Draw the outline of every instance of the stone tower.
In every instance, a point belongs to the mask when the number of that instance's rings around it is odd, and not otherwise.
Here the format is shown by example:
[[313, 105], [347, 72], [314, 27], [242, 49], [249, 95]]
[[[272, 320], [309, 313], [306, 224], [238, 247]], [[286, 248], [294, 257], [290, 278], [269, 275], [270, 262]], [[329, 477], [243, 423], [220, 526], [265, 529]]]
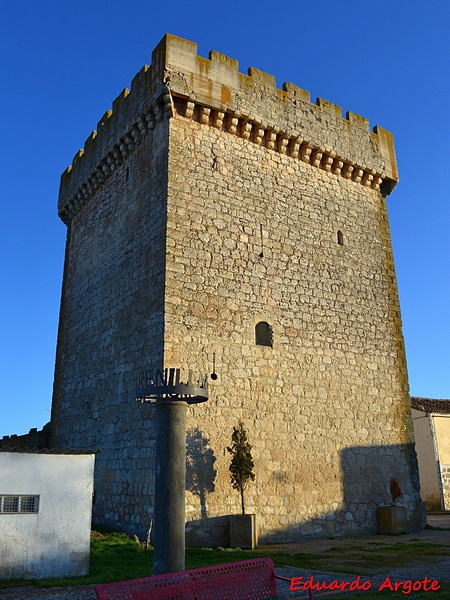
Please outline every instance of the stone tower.
[[227, 449], [233, 428], [241, 419], [253, 445], [256, 479], [245, 495], [249, 512], [256, 512], [260, 541], [293, 540], [301, 536], [337, 535], [376, 529], [376, 507], [389, 501], [389, 480], [394, 476], [399, 483], [412, 527], [420, 527], [422, 517], [400, 311], [385, 199], [398, 181], [392, 134], [377, 126], [372, 133], [367, 120], [351, 112], [343, 119], [340, 107], [320, 98], [311, 104], [309, 93], [288, 82], [278, 89], [274, 77], [251, 67], [246, 75], [239, 72], [237, 61], [212, 50], [208, 59], [198, 56], [196, 44], [167, 34], [153, 52], [151, 67], [145, 66], [115, 101], [62, 176], [58, 212], [68, 229], [52, 413], [54, 447], [97, 449], [94, 519], [144, 536], [153, 513], [155, 434], [153, 406], [135, 403], [136, 371], [174, 367], [218, 375], [209, 380], [209, 402], [188, 408], [188, 468], [186, 504], [188, 544], [226, 544], [226, 516], [239, 511], [239, 494], [230, 487]]

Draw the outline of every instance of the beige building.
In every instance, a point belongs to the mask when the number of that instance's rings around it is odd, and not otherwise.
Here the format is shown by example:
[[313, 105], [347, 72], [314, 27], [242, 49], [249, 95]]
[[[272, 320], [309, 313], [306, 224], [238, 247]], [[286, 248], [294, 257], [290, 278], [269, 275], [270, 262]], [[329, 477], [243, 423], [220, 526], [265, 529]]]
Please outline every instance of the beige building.
[[418, 460], [421, 492], [421, 496], [428, 510], [450, 510], [450, 399], [442, 400], [412, 397], [412, 413], [416, 443], [416, 449]]
[[68, 228], [52, 414], [54, 446], [99, 449], [96, 467], [94, 519], [145, 536], [153, 511], [156, 428], [152, 407], [134, 402], [137, 371], [180, 367], [185, 381], [188, 369], [208, 375], [209, 402], [189, 407], [187, 440], [190, 471], [202, 475], [187, 482], [188, 544], [226, 544], [228, 515], [239, 511], [239, 495], [230, 486], [228, 447], [233, 428], [241, 419], [253, 445], [256, 479], [246, 493], [247, 511], [257, 513], [260, 541], [295, 540], [305, 536], [326, 536], [376, 530], [376, 507], [389, 502], [389, 480], [394, 476], [400, 484], [412, 529], [423, 524], [399, 302], [385, 199], [399, 181], [392, 134], [380, 127], [370, 128], [367, 119], [320, 98], [311, 103], [309, 93], [289, 82], [277, 87], [275, 77], [252, 67], [244, 75], [236, 60], [212, 50], [208, 58], [198, 56], [195, 43], [167, 34], [153, 52], [151, 65], [143, 68], [107, 111], [60, 180], [59, 215]]

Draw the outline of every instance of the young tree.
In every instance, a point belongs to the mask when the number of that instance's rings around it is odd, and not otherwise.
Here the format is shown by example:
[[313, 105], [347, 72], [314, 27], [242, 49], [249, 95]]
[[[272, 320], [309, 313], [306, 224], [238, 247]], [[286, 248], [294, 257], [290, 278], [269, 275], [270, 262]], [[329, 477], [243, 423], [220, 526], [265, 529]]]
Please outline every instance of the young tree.
[[254, 464], [251, 452], [252, 447], [247, 438], [247, 433], [241, 421], [239, 421], [238, 426], [233, 428], [232, 441], [231, 447], [227, 447], [227, 451], [233, 456], [230, 465], [231, 483], [233, 488], [239, 490], [241, 496], [242, 514], [245, 514], [244, 495], [244, 491], [249, 481], [254, 481], [255, 477], [253, 470]]

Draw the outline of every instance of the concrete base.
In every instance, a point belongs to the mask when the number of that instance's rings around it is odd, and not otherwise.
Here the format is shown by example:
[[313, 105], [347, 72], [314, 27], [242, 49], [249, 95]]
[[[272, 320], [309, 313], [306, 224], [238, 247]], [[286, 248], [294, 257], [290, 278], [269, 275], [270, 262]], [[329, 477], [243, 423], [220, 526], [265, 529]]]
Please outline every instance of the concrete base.
[[256, 524], [256, 514], [246, 514], [242, 515], [230, 515], [230, 547], [238, 547], [244, 549], [254, 549], [258, 544], [258, 540]]
[[378, 533], [382, 535], [395, 535], [407, 533], [409, 531], [407, 514], [407, 510], [405, 507], [395, 506], [388, 506], [386, 507], [380, 507], [377, 509], [378, 527]]

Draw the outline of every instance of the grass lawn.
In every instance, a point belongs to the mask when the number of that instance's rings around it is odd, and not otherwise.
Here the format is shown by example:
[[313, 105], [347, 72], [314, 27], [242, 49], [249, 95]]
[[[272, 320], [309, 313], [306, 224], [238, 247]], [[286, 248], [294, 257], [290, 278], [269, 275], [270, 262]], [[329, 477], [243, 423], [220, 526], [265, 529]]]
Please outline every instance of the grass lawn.
[[[391, 566], [407, 567], [417, 561], [434, 562], [446, 556], [450, 556], [450, 547], [426, 543], [415, 542], [407, 544], [397, 543], [392, 544], [374, 543], [364, 546], [336, 547], [320, 554], [301, 553], [294, 555], [278, 552], [232, 549], [186, 549], [186, 569], [237, 561], [269, 555], [277, 567], [288, 566], [332, 572], [337, 573], [336, 579], [353, 581], [357, 576], [368, 577], [382, 573]], [[123, 533], [100, 531], [93, 531], [91, 538], [91, 550], [90, 573], [87, 577], [48, 579], [31, 581], [17, 580], [0, 581], [0, 587], [8, 587], [28, 585], [36, 585], [40, 587], [63, 586], [75, 586], [137, 578], [150, 575], [152, 571], [153, 550], [147, 550]], [[355, 600], [363, 599], [369, 600], [394, 598], [398, 600], [405, 598], [417, 600], [436, 598], [450, 598], [450, 583], [440, 582], [441, 590], [435, 591], [404, 593], [400, 590], [396, 592], [374, 590], [350, 595]], [[323, 592], [316, 595], [323, 597]]]

